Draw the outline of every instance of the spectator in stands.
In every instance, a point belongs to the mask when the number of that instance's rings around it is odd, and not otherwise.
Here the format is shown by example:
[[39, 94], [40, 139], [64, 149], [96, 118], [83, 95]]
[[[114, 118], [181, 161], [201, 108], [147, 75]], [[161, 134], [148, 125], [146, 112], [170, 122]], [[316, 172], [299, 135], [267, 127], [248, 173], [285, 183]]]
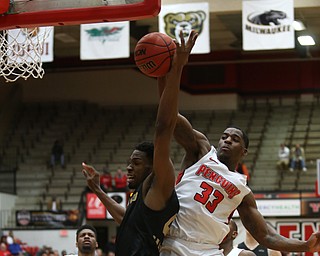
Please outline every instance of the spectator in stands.
[[7, 247], [6, 243], [2, 242], [0, 244], [0, 256], [11, 256], [11, 252], [7, 249]]
[[67, 255], [67, 251], [66, 250], [62, 250], [61, 252], [61, 256], [63, 256]]
[[86, 224], [80, 227], [76, 232], [76, 245], [78, 249], [78, 256], [95, 256], [96, 249], [98, 248], [97, 238], [97, 234], [96, 230], [93, 226]]
[[18, 239], [17, 238], [13, 238], [13, 243], [9, 244], [8, 248], [10, 252], [13, 256], [21, 256], [23, 255], [23, 251], [21, 247]]
[[60, 199], [59, 199], [54, 195], [48, 200], [47, 205], [47, 210], [52, 211], [61, 211], [62, 209], [62, 203]]
[[114, 190], [117, 191], [127, 191], [127, 176], [122, 170], [119, 166], [118, 168], [115, 175], [114, 176]]
[[36, 256], [49, 256], [49, 251], [50, 253], [51, 248], [45, 245], [43, 245], [42, 248], [41, 248], [37, 251]]
[[107, 253], [106, 256], [115, 256], [115, 252], [114, 252], [111, 251]]
[[[269, 249], [266, 247], [258, 243], [246, 229], [246, 234], [245, 241], [239, 244], [238, 243], [238, 248], [252, 251], [255, 255], [260, 256], [280, 256], [282, 255], [281, 252]], [[274, 229], [268, 222], [267, 224], [270, 230], [274, 230]]]
[[223, 241], [219, 246], [220, 249], [223, 249], [223, 254], [226, 256], [228, 255], [233, 256], [255, 256], [255, 255], [252, 251], [238, 248], [237, 247], [233, 245], [233, 241], [235, 240], [238, 235], [238, 229], [236, 223], [231, 219], [228, 225], [230, 229], [229, 233], [228, 234]]
[[56, 256], [53, 250], [51, 249], [49, 252], [49, 256]]
[[246, 176], [247, 178], [247, 182], [249, 182], [250, 178], [250, 174], [248, 169], [244, 162], [242, 161], [238, 163], [236, 170], [237, 172], [242, 174]]
[[100, 177], [100, 182], [101, 188], [102, 188], [104, 192], [112, 191], [113, 190], [112, 177], [111, 173], [106, 169], [103, 169], [103, 173]]
[[9, 245], [13, 243], [14, 241], [14, 237], [13, 232], [14, 231], [10, 230], [6, 238], [6, 242], [8, 246]]
[[5, 243], [7, 246], [7, 236], [6, 235], [2, 235], [0, 241], [0, 243]]
[[60, 163], [62, 168], [65, 168], [65, 164], [64, 153], [63, 147], [59, 140], [55, 140], [55, 141], [52, 147], [51, 154], [51, 167], [54, 167], [57, 162], [59, 162]]
[[280, 170], [287, 170], [289, 166], [290, 156], [290, 149], [283, 143], [281, 143], [278, 152], [278, 156], [277, 169]]
[[305, 155], [303, 147], [300, 146], [300, 144], [296, 144], [291, 150], [291, 158], [290, 171], [292, 172], [296, 169], [302, 169], [303, 172], [307, 171], [307, 169], [305, 165]]

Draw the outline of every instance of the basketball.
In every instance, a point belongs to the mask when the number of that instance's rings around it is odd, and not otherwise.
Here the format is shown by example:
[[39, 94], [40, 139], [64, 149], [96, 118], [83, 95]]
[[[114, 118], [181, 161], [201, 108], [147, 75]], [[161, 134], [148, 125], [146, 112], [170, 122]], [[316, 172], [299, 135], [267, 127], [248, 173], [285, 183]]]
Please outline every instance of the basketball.
[[137, 66], [141, 72], [149, 76], [154, 77], [159, 77], [163, 76], [170, 70], [171, 66], [172, 59], [176, 49], [176, 46], [171, 37], [170, 37], [165, 34], [157, 32], [153, 32], [146, 35], [139, 40], [135, 48], [134, 55], [134, 59]]

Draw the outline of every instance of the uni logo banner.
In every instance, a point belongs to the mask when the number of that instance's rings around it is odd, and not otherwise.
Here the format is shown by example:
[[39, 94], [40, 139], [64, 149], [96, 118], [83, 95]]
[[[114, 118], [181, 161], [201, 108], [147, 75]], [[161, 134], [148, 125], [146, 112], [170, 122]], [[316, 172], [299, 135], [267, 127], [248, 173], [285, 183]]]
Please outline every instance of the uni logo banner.
[[294, 30], [292, 25], [294, 20], [294, 11], [293, 0], [243, 0], [242, 20], [243, 42], [243, 50], [260, 50], [283, 49], [295, 48]]
[[80, 28], [80, 60], [106, 59], [127, 58], [130, 56], [129, 26], [129, 21], [125, 21], [123, 22], [114, 22], [102, 23], [86, 24], [82, 24]]
[[[7, 40], [10, 47], [6, 53], [8, 58], [7, 61], [11, 63], [14, 62], [18, 63], [29, 62], [31, 63], [38, 59], [36, 52], [39, 52], [40, 56], [41, 62], [53, 62], [54, 29], [53, 25], [47, 27], [38, 27], [17, 29], [13, 29], [8, 31], [8, 36]], [[38, 49], [35, 52], [34, 49]]]
[[191, 30], [195, 30], [199, 35], [196, 43], [193, 48], [192, 53], [203, 54], [210, 52], [210, 45], [209, 22], [210, 19], [209, 14], [209, 3], [190, 3], [186, 4], [182, 4], [164, 5], [161, 7], [161, 11], [158, 16], [159, 18], [159, 32], [166, 34], [172, 38], [179, 41], [179, 34], [182, 29], [185, 39], [189, 36]]

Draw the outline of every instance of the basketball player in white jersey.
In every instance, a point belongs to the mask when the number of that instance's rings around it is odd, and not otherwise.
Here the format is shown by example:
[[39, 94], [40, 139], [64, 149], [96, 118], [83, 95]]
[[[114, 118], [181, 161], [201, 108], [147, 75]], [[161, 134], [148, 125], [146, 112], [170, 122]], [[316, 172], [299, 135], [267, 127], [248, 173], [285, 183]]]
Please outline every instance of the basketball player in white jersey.
[[237, 247], [233, 245], [233, 241], [235, 240], [238, 235], [238, 231], [237, 224], [231, 219], [228, 226], [229, 226], [230, 230], [228, 234], [220, 245], [220, 249], [223, 249], [223, 252], [224, 256], [255, 256], [257, 255], [253, 252], [252, 251], [238, 248]]
[[[229, 232], [228, 222], [234, 211], [238, 210], [241, 220], [245, 227], [259, 243], [271, 249], [291, 252], [306, 251], [313, 252], [320, 251], [320, 232], [315, 233], [306, 241], [286, 238], [274, 232], [270, 231], [263, 217], [258, 210], [253, 194], [247, 185], [245, 176], [235, 172], [237, 164], [247, 155], [249, 142], [248, 137], [239, 127], [228, 127], [221, 136], [217, 149], [211, 145], [207, 137], [198, 131], [194, 130], [190, 123], [186, 118], [179, 114], [174, 133], [175, 139], [185, 150], [181, 166], [181, 174], [177, 179], [176, 190], [180, 205], [180, 209], [170, 228], [169, 235], [165, 238], [161, 251], [161, 256], [178, 255], [184, 256], [223, 255], [218, 246]], [[174, 96], [178, 98], [178, 91]]]

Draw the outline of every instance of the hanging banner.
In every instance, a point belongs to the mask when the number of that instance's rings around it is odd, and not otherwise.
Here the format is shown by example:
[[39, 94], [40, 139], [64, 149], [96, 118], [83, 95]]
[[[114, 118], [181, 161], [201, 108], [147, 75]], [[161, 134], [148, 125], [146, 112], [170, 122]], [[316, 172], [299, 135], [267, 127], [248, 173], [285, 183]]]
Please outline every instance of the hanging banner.
[[130, 48], [129, 25], [129, 21], [123, 22], [112, 22], [104, 23], [86, 24], [82, 24], [80, 28], [81, 32], [80, 53], [80, 59], [83, 60], [106, 59], [127, 58], [130, 56]]
[[295, 48], [295, 43], [293, 23], [294, 19], [294, 11], [293, 0], [243, 0], [242, 22], [243, 34], [243, 50], [260, 50], [283, 49]]
[[[126, 192], [107, 192], [108, 196], [114, 200], [124, 208], [126, 208], [127, 204], [127, 196]], [[110, 214], [108, 210], [107, 212], [107, 219], [113, 219], [113, 218]]]
[[105, 219], [106, 217], [106, 210], [105, 206], [101, 203], [100, 199], [93, 193], [87, 193], [86, 196], [86, 218], [89, 219]]
[[55, 228], [74, 227], [78, 225], [79, 215], [79, 210], [57, 211], [46, 211], [26, 210], [17, 210], [16, 213], [16, 226], [40, 226], [48, 228]]
[[[40, 57], [42, 62], [52, 62], [53, 60], [54, 31], [54, 26], [48, 27], [42, 27], [30, 28], [16, 29], [8, 30], [8, 43], [15, 51], [11, 51], [9, 47], [7, 54], [9, 56], [8, 61], [11, 62], [23, 63], [24, 62], [34, 62], [34, 60], [38, 60], [35, 53], [34, 49], [40, 49]], [[16, 52], [20, 52], [17, 56], [13, 56]]]
[[210, 19], [209, 14], [209, 3], [193, 3], [189, 4], [184, 4], [164, 5], [161, 7], [161, 11], [158, 16], [159, 18], [159, 32], [166, 34], [171, 37], [179, 41], [179, 34], [182, 29], [185, 39], [189, 36], [191, 30], [195, 30], [199, 35], [196, 43], [192, 50], [192, 53], [202, 54], [210, 52], [210, 42], [209, 23]]
[[[101, 203], [100, 199], [93, 193], [87, 193], [86, 198], [86, 214], [87, 212], [86, 218], [89, 219], [113, 219], [113, 218], [107, 210], [105, 206]], [[114, 200], [124, 208], [126, 208], [127, 202], [127, 193], [125, 192], [108, 192], [107, 195]]]

